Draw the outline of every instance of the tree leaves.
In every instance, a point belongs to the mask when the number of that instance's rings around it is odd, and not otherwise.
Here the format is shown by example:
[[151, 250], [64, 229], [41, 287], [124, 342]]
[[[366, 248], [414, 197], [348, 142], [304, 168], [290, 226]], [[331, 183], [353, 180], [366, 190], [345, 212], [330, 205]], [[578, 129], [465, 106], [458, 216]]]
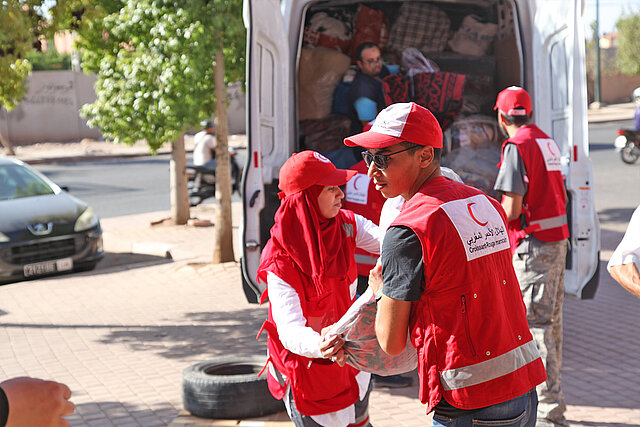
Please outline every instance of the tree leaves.
[[617, 20], [616, 26], [618, 30], [618, 49], [616, 55], [618, 64], [623, 74], [632, 75], [640, 74], [640, 14], [627, 13]]
[[[83, 107], [82, 114], [88, 118], [89, 126], [98, 126], [106, 137], [117, 142], [132, 144], [139, 140], [146, 140], [151, 150], [156, 151], [163, 143], [175, 140], [180, 133], [211, 117], [214, 110], [213, 72], [212, 65], [214, 53], [222, 41], [226, 55], [230, 55], [227, 77], [228, 81], [244, 80], [245, 42], [241, 0], [226, 1], [222, 0], [213, 1], [197, 0], [182, 3], [165, 0], [125, 0], [117, 10], [97, 6], [93, 8], [94, 23], [84, 22], [78, 32], [82, 39], [79, 44], [83, 53], [83, 69], [97, 73], [98, 79], [95, 87], [98, 100]], [[88, 11], [83, 14], [83, 22], [87, 17]], [[222, 34], [221, 39], [213, 34]]]

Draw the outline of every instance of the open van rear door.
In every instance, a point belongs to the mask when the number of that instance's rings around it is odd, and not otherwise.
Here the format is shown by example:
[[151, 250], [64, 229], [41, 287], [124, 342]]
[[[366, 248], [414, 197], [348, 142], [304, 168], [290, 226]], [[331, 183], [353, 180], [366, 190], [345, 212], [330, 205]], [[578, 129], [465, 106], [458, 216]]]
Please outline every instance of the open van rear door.
[[533, 32], [531, 41], [533, 64], [533, 71], [528, 82], [533, 84], [535, 122], [557, 142], [562, 151], [563, 173], [569, 197], [567, 212], [569, 222], [571, 250], [568, 254], [565, 278], [565, 291], [580, 298], [593, 298], [598, 284], [600, 237], [600, 230], [595, 207], [592, 166], [589, 156], [586, 81], [584, 65], [584, 42], [582, 16], [582, 0], [559, 1], [555, 0], [539, 0], [535, 2], [522, 2], [534, 18]]
[[248, 139], [247, 152], [247, 162], [244, 167], [243, 186], [243, 220], [240, 230], [240, 236], [243, 288], [249, 302], [258, 302], [259, 296], [264, 289], [264, 285], [258, 286], [255, 279], [262, 249], [261, 244], [269, 238], [261, 234], [261, 222], [269, 217], [272, 224], [274, 212], [265, 212], [265, 200], [277, 191], [276, 185], [279, 167], [288, 156], [291, 148], [282, 141], [290, 141], [290, 112], [294, 110], [289, 92], [290, 82], [290, 62], [288, 38], [279, 0], [244, 0], [244, 21], [248, 30], [247, 47], [248, 66], [247, 71], [247, 135]]

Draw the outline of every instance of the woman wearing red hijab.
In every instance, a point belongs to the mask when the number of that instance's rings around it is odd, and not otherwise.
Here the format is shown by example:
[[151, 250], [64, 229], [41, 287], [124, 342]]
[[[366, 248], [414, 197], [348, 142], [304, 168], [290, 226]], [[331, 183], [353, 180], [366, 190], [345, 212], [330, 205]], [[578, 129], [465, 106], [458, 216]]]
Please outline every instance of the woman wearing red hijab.
[[377, 226], [365, 218], [341, 207], [344, 194], [339, 186], [343, 185], [357, 172], [338, 169], [327, 159], [317, 152], [304, 151], [291, 156], [280, 170], [279, 179], [280, 196], [283, 200], [275, 216], [275, 224], [271, 230], [271, 237], [262, 253], [261, 264], [258, 270], [258, 280], [266, 284], [270, 303], [268, 319], [263, 327], [268, 333], [268, 386], [275, 398], [284, 400], [288, 413], [296, 426], [315, 426], [336, 427], [369, 425], [368, 402], [370, 388], [370, 374], [344, 364], [346, 358], [341, 348], [344, 342], [340, 337], [325, 338], [323, 331], [340, 319], [354, 301], [356, 296], [357, 274], [354, 252], [357, 246], [370, 252], [379, 253], [379, 234]]

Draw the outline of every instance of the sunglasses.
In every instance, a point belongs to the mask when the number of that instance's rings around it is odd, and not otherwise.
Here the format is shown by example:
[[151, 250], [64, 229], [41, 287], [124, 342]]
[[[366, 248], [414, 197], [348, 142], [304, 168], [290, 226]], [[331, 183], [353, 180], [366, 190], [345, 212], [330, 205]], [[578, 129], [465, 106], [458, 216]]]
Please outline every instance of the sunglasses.
[[385, 170], [388, 166], [388, 160], [391, 156], [410, 150], [420, 147], [414, 146], [408, 148], [395, 152], [388, 154], [372, 154], [368, 151], [364, 151], [361, 153], [367, 167], [370, 167], [371, 163], [375, 164], [376, 168], [380, 170]]

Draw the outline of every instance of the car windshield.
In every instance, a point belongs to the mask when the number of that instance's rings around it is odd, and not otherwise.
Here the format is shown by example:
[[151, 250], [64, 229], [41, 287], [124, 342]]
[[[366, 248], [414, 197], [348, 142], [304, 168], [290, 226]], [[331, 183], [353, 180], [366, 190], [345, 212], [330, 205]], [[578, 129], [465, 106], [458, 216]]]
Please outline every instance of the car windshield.
[[7, 165], [0, 165], [0, 201], [5, 200], [42, 195], [54, 194], [54, 190], [40, 177], [26, 167], [16, 164], [11, 164]]

